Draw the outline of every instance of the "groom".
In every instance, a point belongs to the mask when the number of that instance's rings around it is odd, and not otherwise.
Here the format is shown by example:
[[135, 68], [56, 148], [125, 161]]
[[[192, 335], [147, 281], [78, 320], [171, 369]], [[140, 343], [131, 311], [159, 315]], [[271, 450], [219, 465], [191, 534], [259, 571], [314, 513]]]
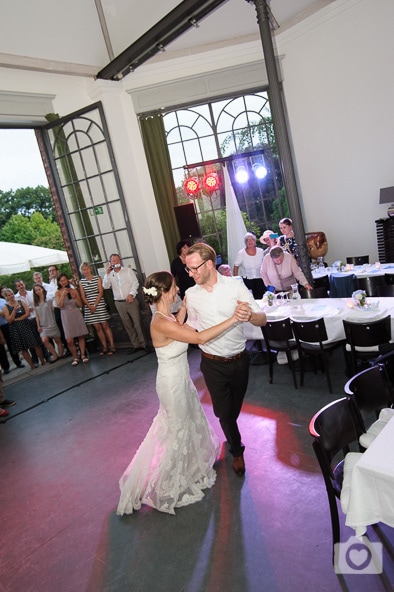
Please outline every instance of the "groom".
[[[239, 477], [245, 474], [244, 447], [237, 423], [248, 384], [250, 359], [245, 347], [246, 341], [241, 324], [237, 324], [217, 338], [201, 346], [201, 369], [212, 400], [214, 413], [219, 419], [223, 431], [229, 445], [229, 450], [233, 457], [232, 468]], [[186, 253], [186, 270], [193, 278], [196, 285], [186, 290], [187, 324], [200, 331], [223, 321], [232, 315], [239, 301], [245, 303], [243, 310], [244, 317], [242, 321], [251, 323], [256, 326], [263, 326], [266, 322], [266, 317], [244, 284], [235, 278], [223, 276], [216, 271], [216, 254], [213, 248], [204, 243], [195, 243]]]

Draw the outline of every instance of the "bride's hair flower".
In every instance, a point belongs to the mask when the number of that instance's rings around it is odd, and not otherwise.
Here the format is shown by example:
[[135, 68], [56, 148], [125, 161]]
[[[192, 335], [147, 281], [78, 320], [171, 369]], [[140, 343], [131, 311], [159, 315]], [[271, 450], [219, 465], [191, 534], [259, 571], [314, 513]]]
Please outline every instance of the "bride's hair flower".
[[143, 290], [145, 294], [146, 294], [154, 297], [158, 295], [158, 291], [157, 291], [156, 287], [146, 288], [144, 285]]

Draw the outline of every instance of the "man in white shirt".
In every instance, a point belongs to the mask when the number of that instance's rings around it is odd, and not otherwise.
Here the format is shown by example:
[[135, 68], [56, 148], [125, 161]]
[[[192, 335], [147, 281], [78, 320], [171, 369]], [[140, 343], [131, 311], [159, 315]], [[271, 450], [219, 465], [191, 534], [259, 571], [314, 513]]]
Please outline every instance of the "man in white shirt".
[[[244, 449], [237, 423], [248, 384], [250, 359], [245, 347], [245, 339], [241, 323], [234, 326], [218, 337], [202, 346], [201, 370], [212, 399], [214, 412], [220, 423], [229, 445], [229, 450], [233, 457], [232, 467], [236, 474], [242, 476], [245, 472], [245, 465], [243, 455]], [[244, 303], [245, 320], [256, 326], [263, 326], [266, 322], [266, 317], [244, 284], [235, 278], [223, 276], [216, 271], [216, 252], [206, 243], [195, 243], [189, 250], [186, 256], [186, 269], [195, 281], [196, 285], [186, 290], [187, 324], [200, 331], [219, 323], [231, 316], [239, 301]]]
[[33, 275], [33, 281], [35, 284], [39, 284], [43, 287], [44, 287], [47, 292], [50, 286], [50, 285], [44, 282], [43, 283], [43, 278], [41, 272], [34, 272]]
[[119, 254], [112, 254], [103, 281], [103, 285], [104, 289], [112, 288], [116, 308], [129, 337], [132, 346], [131, 353], [141, 349], [145, 350], [149, 353], [153, 351], [152, 347], [148, 346], [142, 330], [140, 308], [137, 295], [139, 284], [137, 277], [133, 270], [122, 266]]

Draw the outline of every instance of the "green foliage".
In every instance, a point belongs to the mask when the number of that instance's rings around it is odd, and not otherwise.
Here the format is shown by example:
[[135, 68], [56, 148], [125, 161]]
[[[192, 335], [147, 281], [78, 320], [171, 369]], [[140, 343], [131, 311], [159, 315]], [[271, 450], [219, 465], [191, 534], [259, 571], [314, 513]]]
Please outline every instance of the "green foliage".
[[43, 186], [38, 186], [34, 188], [29, 187], [17, 189], [16, 191], [11, 190], [6, 192], [0, 191], [0, 227], [4, 225], [13, 215], [19, 214], [27, 218], [31, 216], [35, 211], [39, 212], [47, 219], [55, 219], [55, 213], [51, 195], [49, 189]]
[[64, 250], [64, 245], [60, 229], [58, 223], [49, 219], [45, 219], [41, 212], [35, 212], [28, 218], [21, 214], [13, 215], [4, 225], [0, 231], [0, 241], [28, 244], [50, 248]]
[[[44, 267], [39, 267], [25, 272], [21, 272], [7, 276], [8, 275], [0, 275], [0, 285], [5, 286], [15, 291], [15, 282], [20, 279], [23, 280], [28, 290], [32, 289], [33, 283], [33, 273], [37, 271], [41, 272], [45, 283], [48, 283], [48, 266]], [[70, 277], [72, 276], [72, 272], [69, 263], [59, 264], [57, 266], [61, 273], [66, 273]]]

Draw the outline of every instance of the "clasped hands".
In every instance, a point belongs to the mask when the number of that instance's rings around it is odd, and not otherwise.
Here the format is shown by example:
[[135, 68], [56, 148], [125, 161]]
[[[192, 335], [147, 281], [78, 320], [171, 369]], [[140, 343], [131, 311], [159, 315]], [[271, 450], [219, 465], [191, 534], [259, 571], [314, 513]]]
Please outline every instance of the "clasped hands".
[[248, 322], [250, 321], [253, 314], [253, 312], [249, 304], [245, 302], [239, 301], [237, 301], [237, 306], [234, 312], [234, 315], [239, 322]]

